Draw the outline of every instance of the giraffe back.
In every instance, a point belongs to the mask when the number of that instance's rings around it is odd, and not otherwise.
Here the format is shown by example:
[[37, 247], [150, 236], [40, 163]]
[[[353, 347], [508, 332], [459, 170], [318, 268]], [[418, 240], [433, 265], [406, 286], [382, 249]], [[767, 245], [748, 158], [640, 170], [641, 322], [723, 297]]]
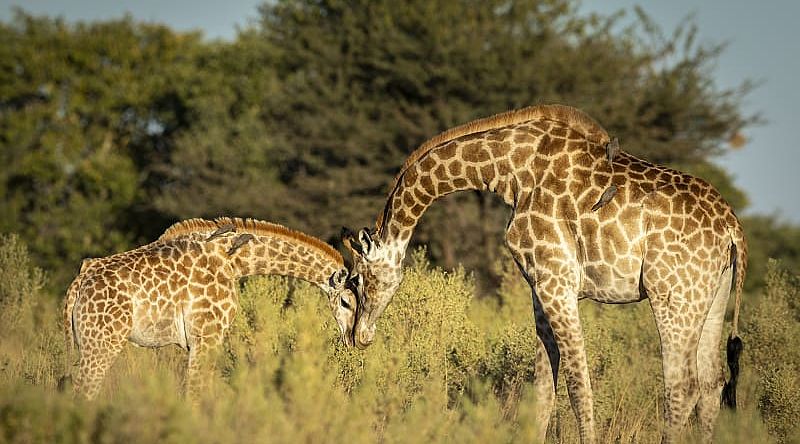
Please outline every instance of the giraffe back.
[[[532, 106], [517, 110], [509, 111], [485, 118], [475, 120], [447, 130], [426, 141], [410, 154], [394, 179], [389, 189], [390, 198], [397, 189], [404, 174], [427, 154], [446, 143], [460, 138], [529, 122], [548, 121], [567, 128], [579, 134], [588, 142], [593, 145], [603, 145], [609, 142], [610, 138], [604, 128], [591, 117], [579, 109], [564, 105], [550, 104]], [[376, 228], [380, 231], [383, 227], [386, 215], [381, 211], [376, 221]]]

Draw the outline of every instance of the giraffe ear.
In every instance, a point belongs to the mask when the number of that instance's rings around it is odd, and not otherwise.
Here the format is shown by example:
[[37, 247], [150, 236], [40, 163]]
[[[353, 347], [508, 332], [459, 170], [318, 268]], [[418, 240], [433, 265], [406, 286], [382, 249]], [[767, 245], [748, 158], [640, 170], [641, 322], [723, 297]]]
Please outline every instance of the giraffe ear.
[[333, 273], [330, 277], [328, 283], [330, 287], [336, 289], [340, 289], [344, 287], [347, 283], [349, 276], [349, 272], [346, 268], [342, 268]]
[[366, 258], [373, 251], [375, 247], [375, 243], [368, 228], [364, 228], [358, 232], [358, 243], [362, 252], [359, 253]]

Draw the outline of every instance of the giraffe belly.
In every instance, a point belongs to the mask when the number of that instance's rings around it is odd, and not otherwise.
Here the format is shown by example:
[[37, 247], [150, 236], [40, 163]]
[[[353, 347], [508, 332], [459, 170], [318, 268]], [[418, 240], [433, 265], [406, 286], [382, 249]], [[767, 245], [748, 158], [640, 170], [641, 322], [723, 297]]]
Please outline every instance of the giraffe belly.
[[582, 271], [581, 287], [579, 298], [586, 298], [604, 303], [628, 303], [642, 300], [643, 296], [640, 290], [641, 266], [641, 260], [632, 259], [613, 267], [609, 265], [600, 263], [592, 264], [584, 264]]
[[186, 342], [183, 327], [183, 316], [179, 307], [172, 303], [166, 303], [158, 304], [153, 301], [141, 301], [134, 304], [133, 317], [133, 327], [128, 339], [135, 344], [144, 347], [157, 347], [174, 344], [184, 347]]

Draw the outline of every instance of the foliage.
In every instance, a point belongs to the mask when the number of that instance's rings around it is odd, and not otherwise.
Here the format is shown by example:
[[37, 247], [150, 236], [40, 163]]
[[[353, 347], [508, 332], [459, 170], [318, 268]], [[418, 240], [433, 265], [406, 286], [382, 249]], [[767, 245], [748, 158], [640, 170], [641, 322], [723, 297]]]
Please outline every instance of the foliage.
[[[112, 368], [97, 402], [82, 402], [57, 389], [59, 378], [64, 374], [63, 341], [53, 298], [34, 291], [35, 304], [42, 313], [32, 329], [17, 329], [4, 336], [0, 346], [0, 442], [340, 442], [525, 442], [535, 435], [536, 402], [531, 396], [530, 368], [535, 352], [529, 294], [507, 274], [497, 298], [474, 298], [474, 281], [460, 271], [450, 273], [430, 266], [419, 251], [397, 295], [380, 322], [378, 339], [368, 351], [343, 348], [322, 292], [307, 283], [277, 277], [248, 279], [241, 289], [239, 314], [218, 360], [215, 382], [195, 409], [179, 398], [185, 353], [178, 348], [146, 349], [129, 346]], [[587, 340], [600, 442], [655, 442], [660, 438], [662, 397], [658, 340], [647, 305], [605, 306], [584, 303], [580, 308]], [[772, 284], [763, 302], [744, 310], [742, 334], [747, 345], [739, 394], [741, 408], [734, 414], [723, 412], [717, 428], [717, 442], [768, 442], [773, 438], [788, 442], [796, 438], [797, 375], [792, 371], [800, 362], [786, 347], [797, 333], [797, 282], [774, 270], [767, 280]], [[578, 435], [562, 382], [549, 442], [574, 442]], [[690, 431], [686, 439], [694, 443], [697, 437]]]
[[171, 101], [170, 86], [184, 83], [182, 79], [191, 68], [188, 63], [199, 43], [199, 35], [177, 35], [163, 26], [138, 24], [129, 19], [71, 26], [60, 20], [37, 18], [18, 12], [13, 24], [0, 24], [0, 37], [4, 43], [0, 51], [0, 160], [5, 167], [0, 171], [0, 230], [18, 232], [28, 242], [40, 265], [56, 271], [57, 284], [65, 285], [70, 269], [61, 267], [63, 263], [77, 264], [82, 257], [103, 255], [127, 247], [142, 232], [136, 217], [147, 197], [142, 188], [147, 172], [146, 166], [165, 149], [162, 138], [178, 124], [180, 109]]
[[[739, 91], [718, 91], [710, 80], [708, 69], [721, 48], [695, 44], [695, 29], [689, 24], [665, 39], [645, 16], [621, 34], [612, 33], [617, 17], [578, 16], [572, 2], [557, 0], [532, 2], [480, 1], [414, 1], [401, 4], [386, 1], [322, 2], [299, 0], [262, 5], [262, 32], [276, 49], [275, 65], [281, 82], [269, 108], [278, 124], [273, 131], [291, 148], [282, 172], [299, 197], [300, 225], [315, 220], [314, 232], [335, 233], [341, 224], [364, 226], [383, 204], [382, 192], [409, 152], [426, 139], [447, 128], [483, 116], [538, 103], [559, 102], [581, 107], [622, 140], [624, 149], [657, 162], [690, 165], [704, 163], [750, 120], [740, 115], [736, 105], [747, 84]], [[459, 263], [484, 275], [499, 252], [507, 211], [499, 199], [461, 193], [433, 206], [415, 234], [414, 242], [427, 245], [435, 261], [451, 269]], [[730, 178], [715, 173], [718, 184], [730, 190]], [[735, 192], [736, 204], [745, 203]]]
[[766, 279], [770, 274], [767, 267], [771, 259], [778, 259], [781, 266], [796, 273], [800, 270], [800, 226], [782, 221], [777, 216], [753, 215], [742, 218], [749, 247], [748, 256], [747, 289], [754, 290], [763, 288]]
[[254, 31], [242, 33], [236, 41], [229, 44], [219, 43], [209, 45], [194, 59], [192, 76], [184, 80], [185, 84], [175, 86], [176, 100], [184, 110], [184, 121], [169, 140], [169, 149], [163, 158], [153, 160], [151, 167], [153, 171], [152, 186], [155, 195], [154, 210], [171, 218], [214, 217], [224, 214], [234, 214], [242, 216], [256, 216], [270, 220], [285, 221], [293, 219], [284, 210], [283, 202], [289, 200], [285, 184], [280, 181], [278, 167], [283, 161], [274, 146], [273, 138], [264, 119], [266, 98], [274, 94], [276, 88], [269, 46]]
[[[18, 12], [11, 23], [0, 25], [4, 45], [0, 50], [0, 154], [0, 230], [18, 232], [29, 245], [38, 265], [53, 271], [51, 287], [63, 288], [82, 257], [106, 255], [150, 240], [177, 218], [234, 214], [272, 220], [335, 241], [342, 225], [368, 226], [383, 204], [387, 185], [409, 152], [422, 141], [451, 126], [494, 113], [543, 102], [561, 102], [583, 108], [622, 141], [623, 148], [648, 159], [680, 166], [709, 179], [738, 207], [746, 203], [728, 176], [708, 163], [752, 118], [742, 115], [737, 106], [747, 89], [719, 90], [712, 81], [711, 68], [721, 47], [696, 44], [693, 24], [684, 25], [666, 39], [643, 14], [628, 28], [619, 30], [620, 17], [580, 16], [570, 0], [512, 1], [356, 1], [348, 2], [289, 0], [262, 4], [260, 21], [230, 42], [204, 42], [198, 33], [178, 33], [159, 25], [137, 23], [130, 19], [72, 24]], [[501, 249], [507, 210], [497, 196], [460, 193], [433, 206], [414, 237], [414, 243], [428, 245], [433, 262], [452, 270], [460, 263], [476, 273], [476, 283], [483, 288]]]
[[19, 240], [19, 236], [15, 234], [0, 234], [0, 336], [4, 336], [17, 328], [31, 329], [33, 324], [32, 314], [36, 306], [45, 281], [45, 275], [43, 271], [32, 264], [25, 244]]
[[[755, 118], [742, 115], [738, 105], [750, 86], [721, 91], [713, 84], [712, 67], [722, 47], [696, 44], [694, 24], [687, 23], [665, 38], [641, 12], [632, 26], [617, 32], [620, 17], [580, 16], [571, 0], [508, 1], [333, 1], [285, 0], [262, 5], [260, 22], [230, 42], [206, 42], [198, 33], [177, 33], [164, 26], [121, 20], [75, 24], [19, 12], [0, 28], [0, 233], [0, 250], [0, 442], [258, 442], [262, 441], [445, 442], [527, 441], [534, 434], [536, 405], [530, 389], [536, 345], [528, 288], [501, 246], [507, 211], [497, 197], [464, 193], [441, 200], [426, 216], [414, 238], [444, 270], [433, 267], [420, 252], [379, 326], [380, 338], [365, 352], [343, 348], [320, 292], [307, 284], [278, 278], [248, 280], [243, 286], [239, 315], [217, 362], [218, 383], [196, 410], [177, 397], [185, 356], [179, 349], [127, 349], [111, 372], [99, 402], [81, 403], [56, 388], [74, 356], [66, 356], [57, 300], [83, 257], [106, 255], [152, 239], [176, 218], [230, 214], [274, 220], [333, 240], [341, 225], [367, 226], [382, 206], [386, 186], [413, 147], [442, 130], [478, 117], [538, 103], [561, 102], [583, 108], [621, 141], [623, 150], [677, 167], [711, 181], [739, 211], [748, 200], [711, 160]], [[781, 257], [785, 269], [798, 270], [799, 229], [767, 215], [744, 218], [750, 246], [749, 276], [742, 321], [746, 350], [739, 396], [744, 409], [721, 417], [718, 442], [739, 442], [798, 441], [798, 282], [767, 259]], [[601, 442], [655, 442], [660, 436], [662, 406], [658, 338], [646, 304], [612, 307], [581, 304]], [[550, 432], [553, 442], [574, 442], [578, 437], [562, 383], [556, 419]]]
[[766, 286], [761, 296], [753, 301], [753, 306], [747, 306], [750, 321], [745, 323], [742, 335], [747, 338], [746, 346], [749, 364], [754, 366], [760, 377], [758, 403], [768, 429], [774, 434], [781, 437], [781, 441], [796, 442], [800, 439], [800, 428], [797, 423], [797, 419], [800, 415], [800, 375], [796, 372], [800, 365], [800, 284], [800, 279], [783, 270], [778, 262], [770, 260], [767, 267]]

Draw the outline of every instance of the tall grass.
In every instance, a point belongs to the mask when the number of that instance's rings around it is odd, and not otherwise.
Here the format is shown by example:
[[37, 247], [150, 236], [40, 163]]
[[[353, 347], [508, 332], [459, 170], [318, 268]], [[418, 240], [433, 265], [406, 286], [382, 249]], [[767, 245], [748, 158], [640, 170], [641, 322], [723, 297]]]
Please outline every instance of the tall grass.
[[[179, 396], [185, 355], [173, 346], [156, 350], [128, 347], [110, 372], [98, 401], [86, 403], [58, 390], [58, 377], [73, 369], [74, 356], [67, 361], [54, 297], [41, 293], [41, 273], [28, 263], [17, 239], [4, 237], [0, 246], [0, 274], [15, 280], [1, 285], [4, 317], [13, 312], [22, 321], [0, 325], [0, 442], [279, 442], [527, 442], [535, 433], [536, 404], [530, 386], [536, 345], [529, 291], [510, 265], [496, 297], [476, 298], [473, 280], [463, 271], [448, 273], [429, 267], [421, 251], [380, 324], [375, 344], [366, 351], [343, 348], [321, 292], [307, 283], [275, 277], [250, 279], [242, 285], [240, 310], [225, 346], [219, 350], [212, 386], [196, 408], [188, 406]], [[660, 441], [662, 396], [658, 338], [647, 304], [608, 307], [582, 302], [600, 442], [656, 442]], [[740, 411], [721, 415], [717, 432], [718, 442], [797, 442], [798, 369], [800, 351], [785, 351], [787, 345], [798, 344], [797, 284], [787, 276], [772, 270], [766, 295], [751, 298], [743, 319], [746, 361], [740, 386]], [[569, 443], [577, 440], [576, 426], [562, 382], [549, 441]], [[690, 430], [686, 440], [697, 439]]]

